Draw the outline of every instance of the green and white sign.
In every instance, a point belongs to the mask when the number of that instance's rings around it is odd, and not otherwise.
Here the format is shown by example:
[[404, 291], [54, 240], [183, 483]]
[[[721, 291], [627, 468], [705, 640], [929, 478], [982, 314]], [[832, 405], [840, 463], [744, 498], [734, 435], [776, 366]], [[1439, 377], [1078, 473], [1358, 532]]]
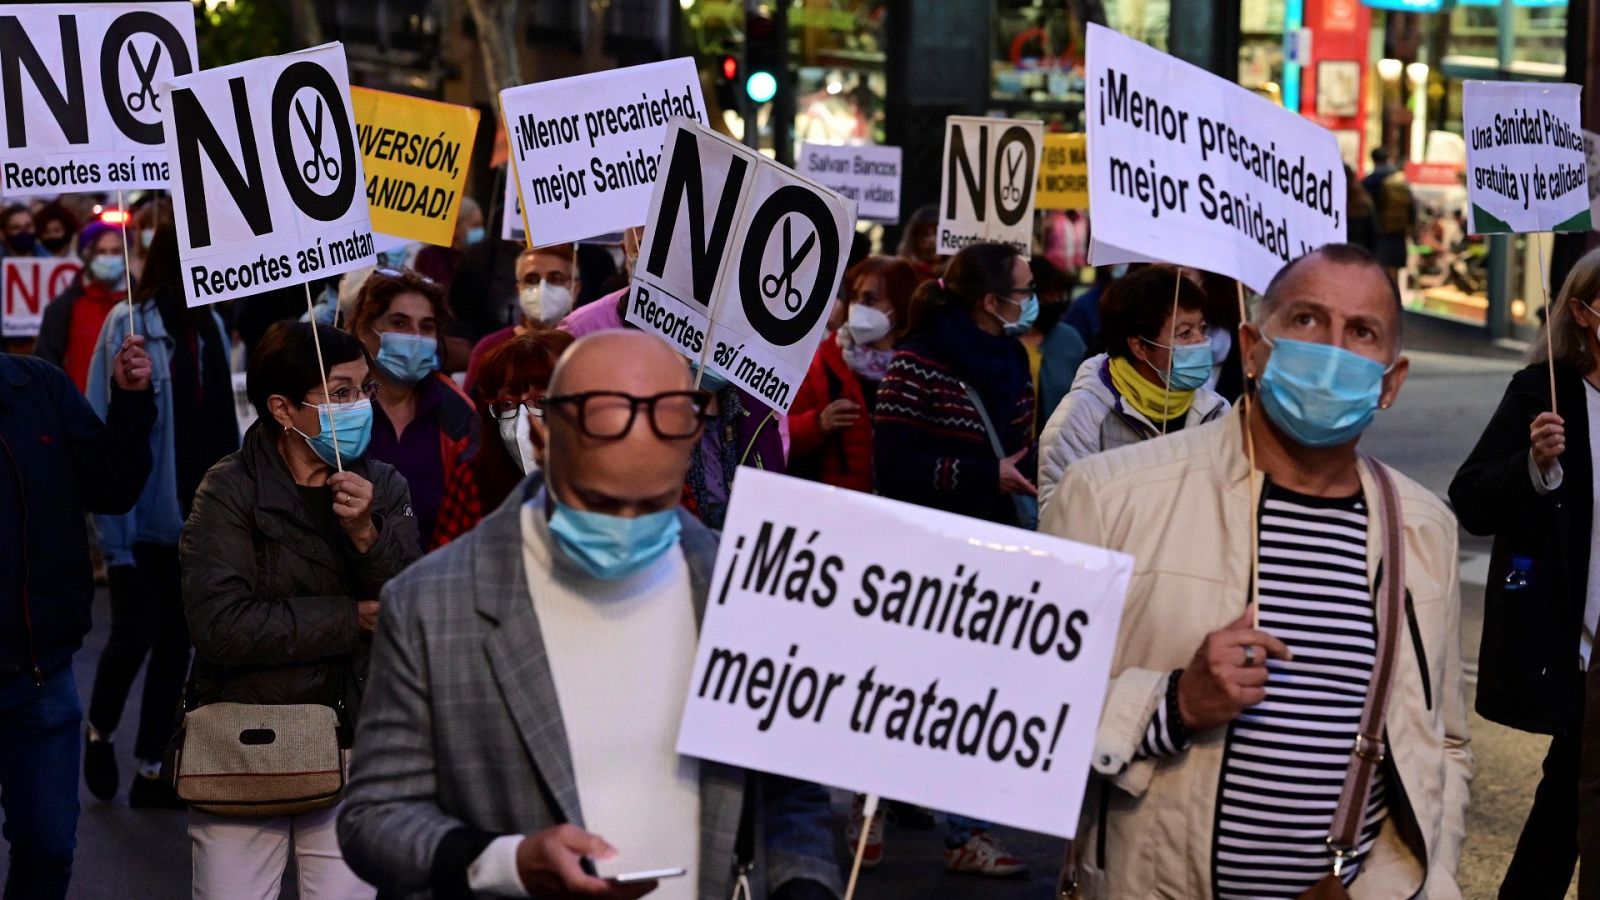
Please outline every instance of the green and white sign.
[[1581, 126], [1579, 85], [1468, 81], [1464, 85], [1463, 123], [1467, 142], [1467, 184], [1470, 207], [1469, 228], [1473, 234], [1592, 230], [1584, 137]]

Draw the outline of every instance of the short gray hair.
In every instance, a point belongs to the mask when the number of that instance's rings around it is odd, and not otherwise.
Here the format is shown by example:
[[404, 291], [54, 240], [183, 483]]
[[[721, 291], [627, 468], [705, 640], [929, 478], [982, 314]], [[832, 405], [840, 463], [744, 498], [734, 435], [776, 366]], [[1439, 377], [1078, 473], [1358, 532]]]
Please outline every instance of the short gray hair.
[[1259, 326], [1269, 320], [1282, 298], [1282, 285], [1294, 270], [1313, 257], [1318, 257], [1334, 264], [1369, 268], [1380, 274], [1389, 288], [1394, 304], [1397, 326], [1397, 342], [1403, 331], [1403, 305], [1398, 285], [1372, 253], [1362, 246], [1346, 243], [1330, 243], [1313, 250], [1291, 261], [1278, 271], [1269, 284], [1265, 293], [1257, 304], [1250, 319]]

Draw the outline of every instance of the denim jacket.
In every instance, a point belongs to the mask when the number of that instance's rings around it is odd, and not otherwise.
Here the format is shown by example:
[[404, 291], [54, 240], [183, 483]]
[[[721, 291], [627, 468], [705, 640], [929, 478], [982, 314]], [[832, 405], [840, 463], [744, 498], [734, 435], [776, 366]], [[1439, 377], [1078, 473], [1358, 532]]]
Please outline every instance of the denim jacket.
[[[150, 358], [157, 417], [149, 436], [153, 461], [150, 475], [132, 511], [124, 515], [95, 517], [107, 566], [133, 565], [132, 547], [137, 541], [177, 546], [184, 519], [177, 495], [176, 453], [171, 388], [171, 367], [175, 339], [169, 335], [153, 300], [148, 300], [135, 307], [133, 330], [145, 338], [145, 348]], [[105, 417], [109, 400], [111, 366], [128, 332], [128, 318], [124, 315], [111, 315], [103, 326], [89, 370], [87, 399], [98, 415]], [[217, 317], [218, 333], [222, 335], [224, 358], [229, 354], [227, 331]]]

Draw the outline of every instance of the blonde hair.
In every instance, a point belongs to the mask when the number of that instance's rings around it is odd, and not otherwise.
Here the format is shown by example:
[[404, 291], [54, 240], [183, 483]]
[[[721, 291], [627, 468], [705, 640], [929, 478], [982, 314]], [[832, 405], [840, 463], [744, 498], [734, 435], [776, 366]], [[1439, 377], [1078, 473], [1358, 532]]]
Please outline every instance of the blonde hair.
[[[1586, 375], [1596, 367], [1588, 345], [1596, 336], [1578, 323], [1572, 309], [1574, 303], [1583, 303], [1600, 316], [1596, 301], [1600, 299], [1600, 248], [1585, 254], [1571, 269], [1539, 334], [1531, 344], [1527, 356], [1528, 364], [1543, 364], [1553, 357], [1555, 362], [1570, 365]], [[1544, 332], [1549, 329], [1548, 343]]]

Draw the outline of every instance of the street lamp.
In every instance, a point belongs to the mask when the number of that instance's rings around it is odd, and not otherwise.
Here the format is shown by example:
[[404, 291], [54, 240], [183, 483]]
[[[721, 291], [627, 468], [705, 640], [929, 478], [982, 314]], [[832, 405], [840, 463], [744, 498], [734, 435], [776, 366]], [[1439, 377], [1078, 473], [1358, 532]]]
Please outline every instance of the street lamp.
[[1399, 82], [1405, 67], [1400, 60], [1392, 58], [1382, 58], [1377, 62], [1376, 67], [1382, 86], [1383, 117], [1382, 126], [1382, 146], [1392, 150], [1397, 149], [1398, 142], [1396, 133], [1401, 93]]
[[1426, 91], [1429, 74], [1429, 65], [1421, 62], [1412, 62], [1405, 67], [1405, 73], [1411, 88], [1411, 104], [1412, 118], [1410, 132], [1410, 144], [1409, 159], [1413, 162], [1420, 162], [1424, 158], [1426, 134]]

